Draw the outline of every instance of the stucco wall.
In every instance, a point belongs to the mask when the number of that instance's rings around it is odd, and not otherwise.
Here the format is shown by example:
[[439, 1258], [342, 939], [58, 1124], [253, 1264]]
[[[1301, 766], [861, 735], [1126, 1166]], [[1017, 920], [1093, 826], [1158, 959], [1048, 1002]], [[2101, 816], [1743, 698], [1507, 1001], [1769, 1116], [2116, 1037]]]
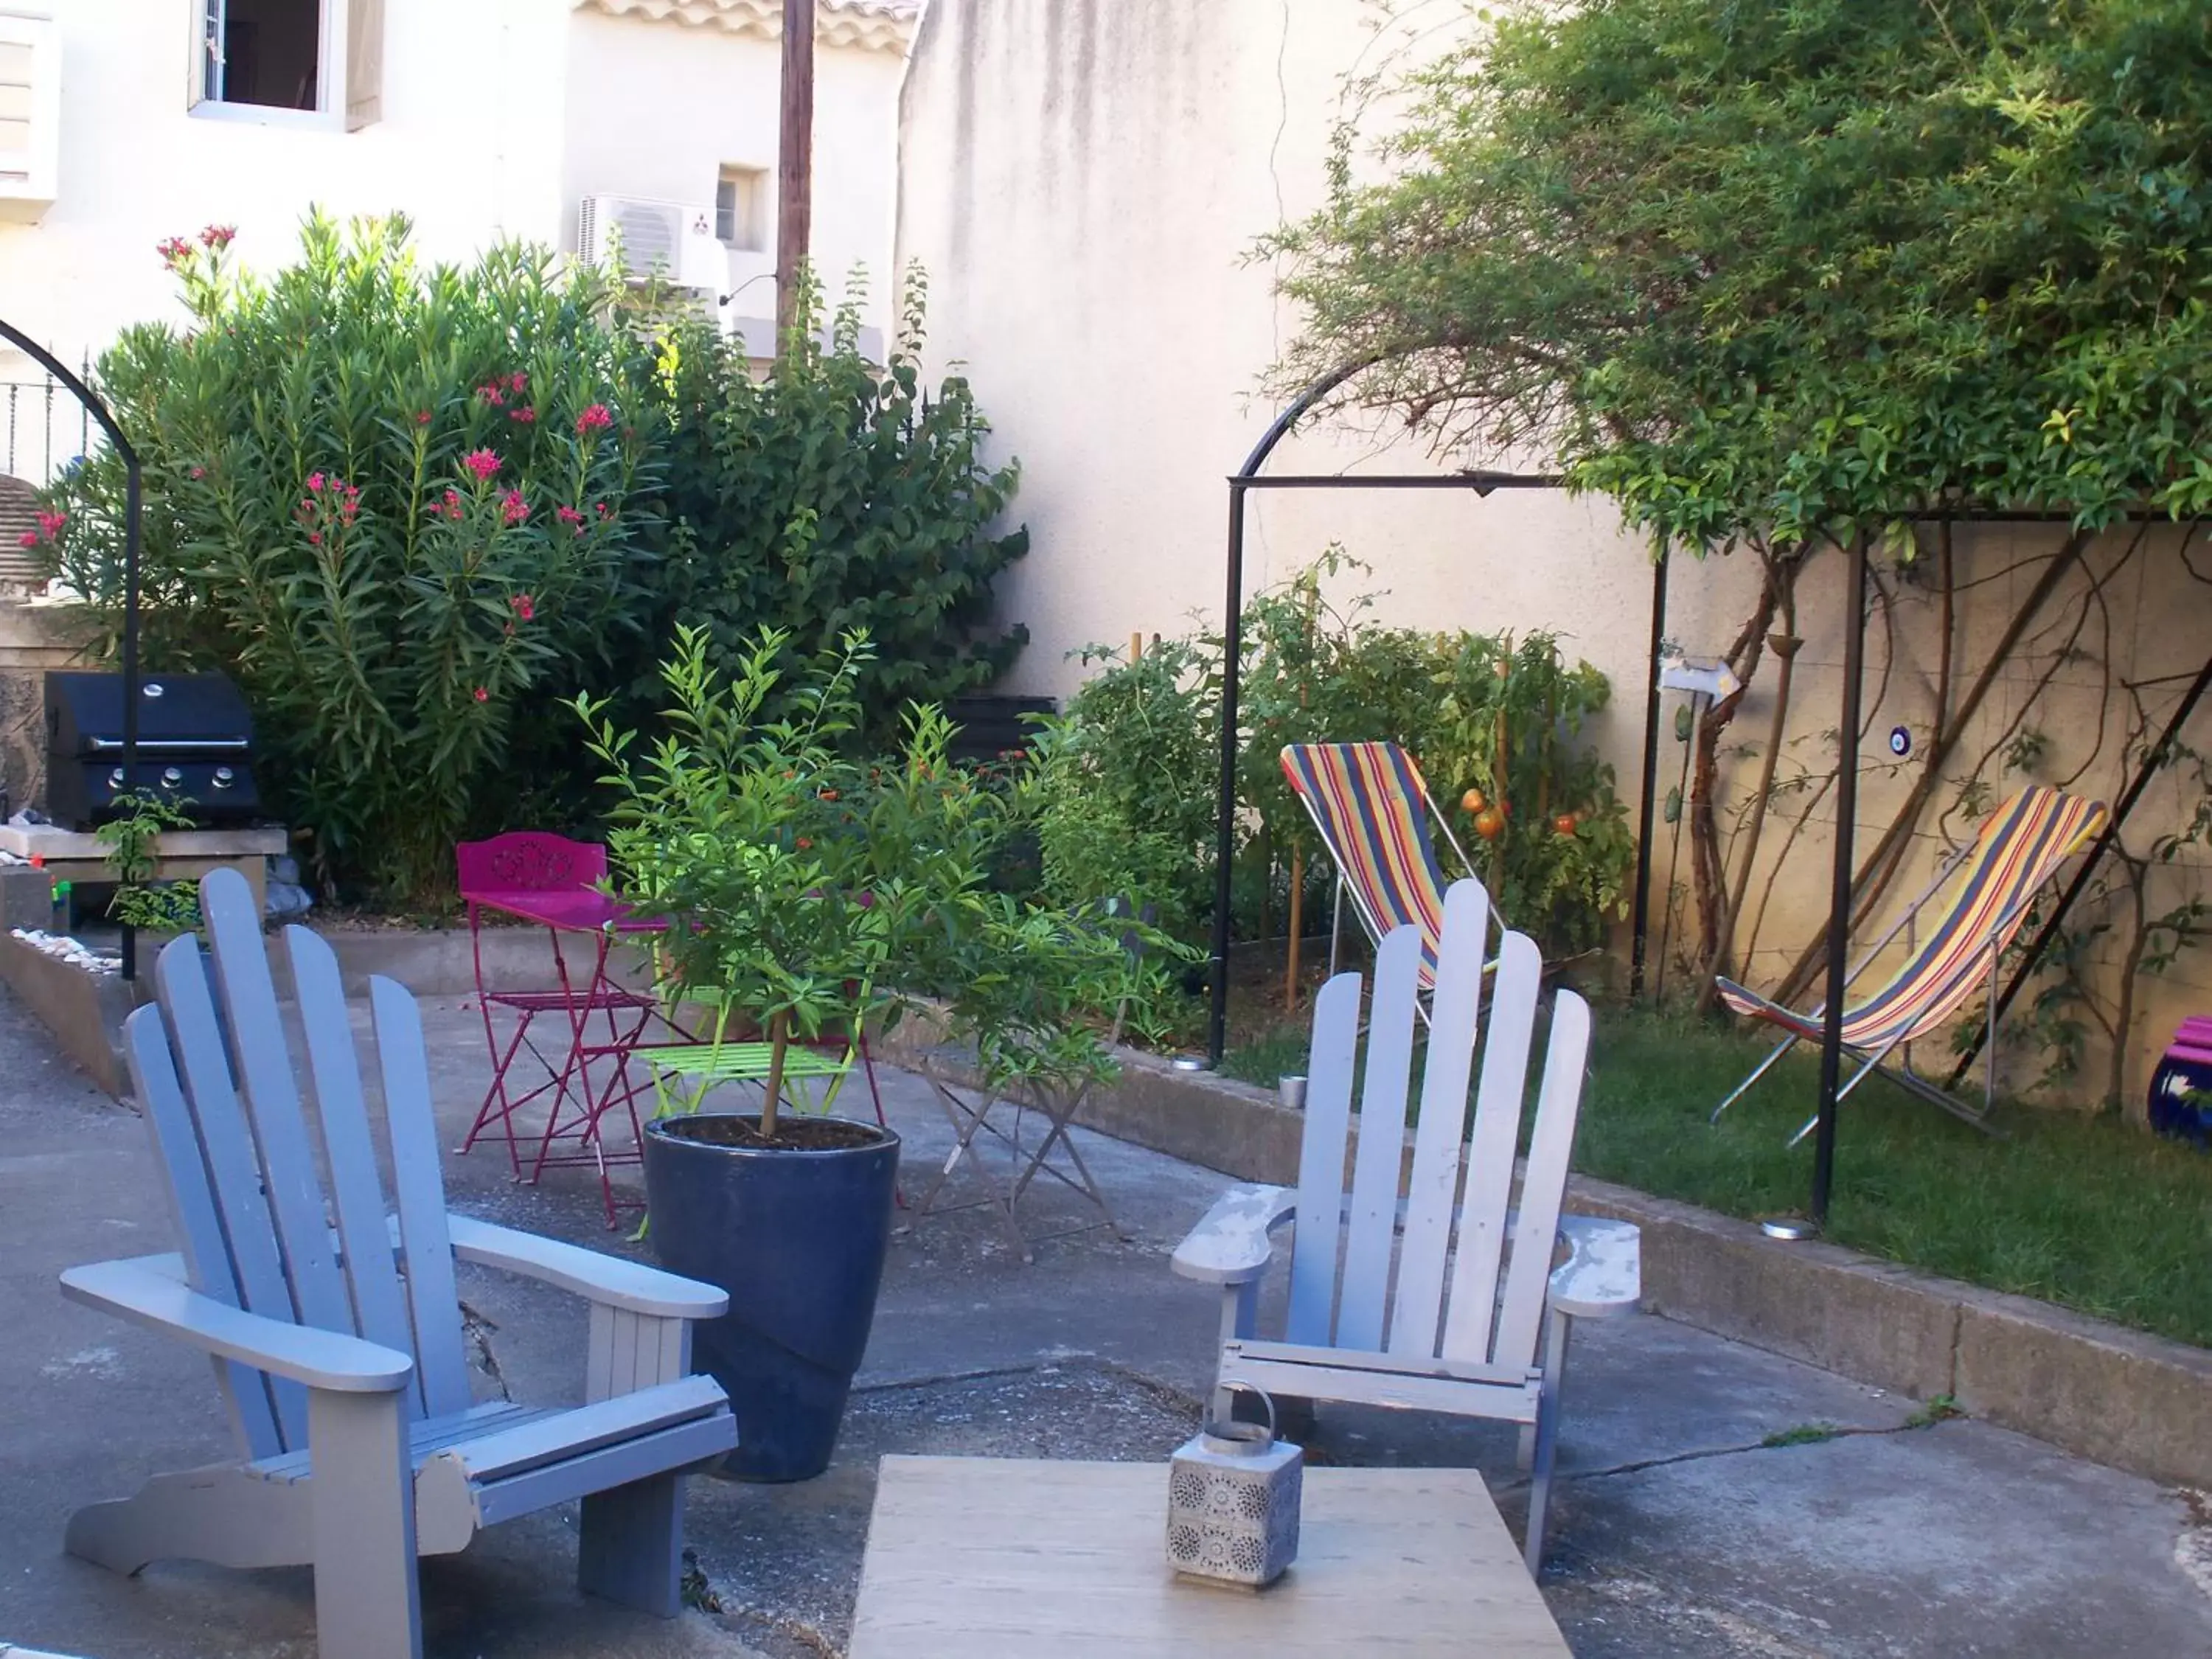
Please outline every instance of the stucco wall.
[[[933, 353], [971, 374], [1002, 454], [1019, 455], [1033, 550], [1003, 587], [1004, 613], [1030, 626], [1034, 642], [1014, 672], [1017, 689], [1065, 694], [1083, 672], [1066, 654], [1087, 642], [1180, 629], [1193, 611], [1219, 617], [1226, 477], [1274, 415], [1259, 380], [1298, 321], [1273, 299], [1272, 271], [1249, 257], [1256, 236], [1321, 203], [1329, 131], [1345, 112], [1344, 80], [1432, 43], [1464, 13], [1450, 0], [1401, 5], [1391, 33], [1373, 32], [1381, 9], [1307, 0], [933, 0], [915, 50], [902, 102], [899, 250], [933, 271]], [[1601, 501], [1540, 493], [1330, 493], [1253, 498], [1247, 590], [1281, 579], [1334, 540], [1376, 568], [1339, 589], [1387, 588], [1378, 619], [1428, 629], [1551, 629], [1612, 678], [1617, 701], [1597, 735], [1632, 796], [1641, 746], [1651, 583], [1649, 554]], [[2038, 625], [2094, 618], [2081, 639], [2051, 633], [2002, 675], [1938, 794], [1951, 802], [1972, 774], [1999, 797], [2030, 776], [1982, 757], [2033, 694], [2042, 701], [2024, 723], [2048, 739], [2033, 775], [2110, 797], [2127, 766], [2124, 679], [2157, 680], [2201, 661], [2204, 591], [2181, 570], [2167, 532], [2100, 587], [2070, 580]], [[1923, 573], [1878, 615], [1869, 666], [1869, 769], [1861, 791], [1861, 846], [1871, 845], [1910, 787], [1908, 772], [1881, 764], [1891, 726], [1912, 727], [1924, 755], [1939, 650]], [[1832, 797], [1812, 789], [1778, 796], [1746, 909], [1772, 889], [1747, 975], [1768, 981], [1816, 930], [1825, 912]], [[1832, 774], [1841, 642], [1840, 558], [1809, 571], [1799, 598], [1803, 647], [1779, 774]], [[1960, 685], [1978, 671], [2057, 532], [2036, 526], [1961, 536]], [[1666, 632], [1692, 653], [1718, 653], [1754, 607], [1759, 571], [1742, 557], [1675, 561]], [[1272, 471], [1415, 471], [1432, 464], [1422, 444], [1354, 422], [1319, 427], [1279, 450]], [[2146, 1008], [2130, 1050], [2160, 1048], [2179, 1014], [2212, 1007], [2212, 963], [2201, 955], [2142, 985]], [[1727, 736], [1729, 747], [1765, 748], [1773, 676], [1770, 659]], [[2179, 787], [2166, 781], [2144, 799], [2130, 843], [2145, 848], [2182, 809]], [[1899, 894], [1970, 821], [1929, 811]], [[1723, 764], [1723, 821], [1756, 785], [1756, 752], [1734, 752]], [[2192, 866], [2153, 877], [2154, 911], [2203, 880]], [[1662, 795], [1680, 765], [1668, 700]], [[2101, 574], [2119, 559], [2125, 538], [2101, 545], [2090, 562]], [[1660, 824], [1656, 857], [1663, 894], [1672, 830]], [[2179, 685], [2145, 690], [2160, 719]], [[2190, 735], [2212, 745], [2212, 709]]]
[[383, 119], [356, 133], [303, 125], [295, 120], [220, 119], [189, 112], [186, 97], [192, 8], [180, 0], [72, 0], [61, 7], [63, 98], [58, 198], [37, 224], [0, 224], [0, 288], [10, 319], [72, 360], [104, 344], [129, 320], [174, 315], [171, 280], [152, 250], [161, 239], [218, 222], [239, 226], [239, 254], [255, 266], [275, 265], [295, 250], [296, 223], [312, 202], [341, 216], [404, 209], [416, 220], [417, 246], [431, 258], [459, 258], [501, 234], [553, 239], [559, 230], [564, 0], [387, 0]]
[[[415, 222], [417, 251], [430, 259], [461, 259], [502, 236], [573, 247], [577, 197], [592, 191], [711, 204], [720, 163], [775, 164], [778, 45], [711, 21], [703, 26], [639, 11], [613, 16], [562, 0], [386, 0], [381, 119], [350, 134], [276, 111], [268, 119], [216, 118], [188, 110], [191, 0], [68, 0], [55, 9], [62, 35], [60, 171], [57, 199], [36, 223], [0, 222], [0, 313], [75, 362], [135, 319], [180, 316], [155, 244], [213, 222], [236, 224], [242, 260], [268, 269], [294, 253], [298, 221], [313, 203], [341, 216], [404, 210]], [[856, 259], [884, 276], [890, 270], [900, 51], [831, 42], [817, 51], [816, 251], [834, 281]], [[0, 376], [21, 377], [22, 360], [0, 353]], [[773, 316], [773, 287], [763, 282], [750, 295]]]
[[[579, 11], [568, 33], [563, 233], [573, 246], [577, 200], [599, 191], [711, 205], [720, 169], [726, 165], [763, 169], [769, 174], [763, 250], [730, 254], [731, 314], [774, 318], [775, 229], [774, 173], [777, 163], [781, 48], [779, 40], [720, 29]], [[844, 295], [848, 274], [856, 264], [866, 268], [867, 323], [881, 328], [890, 313], [898, 93], [904, 63], [897, 52], [818, 46], [816, 74], [815, 198], [810, 247], [833, 302]]]

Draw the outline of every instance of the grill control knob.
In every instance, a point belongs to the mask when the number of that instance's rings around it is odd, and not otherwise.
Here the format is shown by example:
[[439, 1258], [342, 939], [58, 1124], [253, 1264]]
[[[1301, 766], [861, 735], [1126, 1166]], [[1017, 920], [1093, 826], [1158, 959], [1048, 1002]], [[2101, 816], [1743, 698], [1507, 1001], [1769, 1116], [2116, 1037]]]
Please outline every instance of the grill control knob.
[[214, 772], [211, 779], [216, 788], [228, 788], [233, 786], [235, 781], [235, 773], [232, 768], [226, 766], [218, 766]]
[[165, 769], [161, 774], [161, 781], [165, 786], [173, 788], [180, 786], [183, 781], [183, 774], [179, 768], [172, 766]]

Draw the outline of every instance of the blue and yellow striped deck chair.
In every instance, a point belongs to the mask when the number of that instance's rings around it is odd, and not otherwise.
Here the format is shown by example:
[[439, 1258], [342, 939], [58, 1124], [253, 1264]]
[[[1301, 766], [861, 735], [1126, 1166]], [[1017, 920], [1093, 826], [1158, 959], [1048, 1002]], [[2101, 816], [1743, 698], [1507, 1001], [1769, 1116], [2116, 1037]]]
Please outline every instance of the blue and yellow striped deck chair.
[[[2038, 785], [2010, 797], [1984, 822], [1974, 841], [1945, 860], [1934, 879], [1850, 973], [1854, 980], [1911, 919], [1948, 886], [1952, 889], [1934, 929], [1893, 976], [1876, 992], [1844, 1012], [1843, 1046], [1862, 1066], [1837, 1091], [1839, 1101], [1901, 1046], [1933, 1031], [1954, 1013], [1979, 984], [1993, 989], [1998, 960], [2039, 893], [2064, 862], [2101, 830], [2108, 815], [2106, 805]], [[1800, 1041], [1821, 1039], [1825, 1005], [1800, 1014], [1723, 977], [1717, 982], [1721, 999], [1729, 1008], [1778, 1026], [1788, 1034], [1781, 1044], [1713, 1111], [1714, 1121]], [[1908, 1091], [1984, 1129], [1990, 1098], [1978, 1109], [1963, 1103], [1903, 1066], [1884, 1073]], [[1991, 1059], [1990, 1091], [1994, 1094], [1995, 1030], [1984, 1046]], [[1791, 1139], [1793, 1146], [1815, 1126], [1813, 1119]]]
[[1337, 871], [1336, 913], [1332, 921], [1330, 973], [1336, 972], [1339, 923], [1346, 896], [1373, 945], [1402, 925], [1417, 927], [1422, 938], [1419, 988], [1424, 998], [1433, 992], [1443, 925], [1444, 892], [1449, 885], [1424, 817], [1433, 822], [1469, 878], [1474, 875], [1471, 863], [1439, 812], [1411, 757], [1395, 742], [1286, 745], [1280, 763], [1291, 787], [1311, 817]]

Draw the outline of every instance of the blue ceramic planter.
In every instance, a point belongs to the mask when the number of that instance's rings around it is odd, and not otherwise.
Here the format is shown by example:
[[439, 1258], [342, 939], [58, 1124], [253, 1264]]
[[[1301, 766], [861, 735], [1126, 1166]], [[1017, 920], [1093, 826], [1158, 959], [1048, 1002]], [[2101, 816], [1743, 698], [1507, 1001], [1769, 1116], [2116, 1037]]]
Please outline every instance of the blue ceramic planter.
[[653, 1122], [643, 1138], [651, 1242], [668, 1270], [722, 1287], [732, 1297], [728, 1314], [694, 1328], [694, 1365], [724, 1386], [737, 1417], [740, 1443], [721, 1472], [740, 1480], [779, 1482], [809, 1479], [823, 1472], [831, 1459], [851, 1383], [866, 1351], [888, 1249], [899, 1152], [897, 1135], [871, 1124], [849, 1126], [872, 1137], [865, 1145], [824, 1150], [766, 1150], [700, 1139], [701, 1129], [725, 1115], [705, 1114]]

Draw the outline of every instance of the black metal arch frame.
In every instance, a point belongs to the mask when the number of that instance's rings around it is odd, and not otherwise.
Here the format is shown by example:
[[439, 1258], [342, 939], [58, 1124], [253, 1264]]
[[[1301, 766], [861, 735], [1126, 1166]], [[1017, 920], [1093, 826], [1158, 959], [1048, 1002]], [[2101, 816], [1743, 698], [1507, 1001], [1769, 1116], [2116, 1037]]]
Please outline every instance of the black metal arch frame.
[[[137, 775], [139, 684], [140, 547], [142, 529], [142, 469], [140, 458], [103, 400], [52, 353], [15, 326], [0, 319], [0, 335], [33, 358], [69, 391], [100, 428], [125, 463], [125, 611], [119, 650], [124, 685], [122, 745], [119, 761], [123, 791], [134, 787]], [[122, 933], [122, 975], [126, 981], [136, 976], [136, 930], [125, 925]]]
[[[1471, 489], [1480, 497], [1501, 489], [1558, 489], [1565, 482], [1558, 475], [1475, 471], [1446, 474], [1264, 475], [1261, 471], [1282, 441], [1328, 396], [1375, 362], [1370, 359], [1346, 365], [1313, 382], [1275, 418], [1237, 473], [1229, 477], [1230, 512], [1225, 561], [1224, 635], [1208, 1036], [1208, 1061], [1218, 1066], [1225, 1047], [1240, 684], [1246, 507], [1255, 489]], [[1845, 632], [1838, 737], [1837, 814], [1826, 946], [1826, 980], [1810, 1220], [1824, 1226], [1832, 1194], [1855, 856], [1855, 833], [1869, 555], [1869, 538], [1860, 535], [1848, 546], [1847, 613], [1856, 620]], [[2118, 834], [2129, 815], [2212, 684], [2212, 659], [2208, 659], [2155, 743], [2148, 750], [2082, 865], [2030, 945], [1998, 999], [1997, 1013], [2008, 1009]], [[1632, 994], [1641, 992], [1645, 962], [1658, 750], [1661, 659], [1670, 553], [1662, 540], [1655, 558], [1635, 888], [1632, 903]], [[1974, 522], [2066, 522], [2065, 514], [1980, 510], [1953, 514], [1954, 520]], [[1979, 1048], [1979, 1039], [1958, 1061], [1951, 1082], [1963, 1076]]]

